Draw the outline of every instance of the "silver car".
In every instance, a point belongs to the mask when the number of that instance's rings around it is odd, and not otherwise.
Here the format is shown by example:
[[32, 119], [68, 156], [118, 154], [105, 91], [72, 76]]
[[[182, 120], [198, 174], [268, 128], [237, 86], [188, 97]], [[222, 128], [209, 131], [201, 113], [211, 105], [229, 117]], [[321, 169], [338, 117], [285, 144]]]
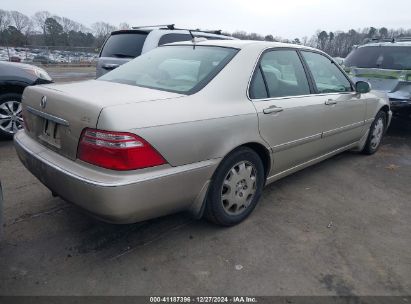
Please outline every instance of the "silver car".
[[53, 84], [26, 88], [23, 97], [25, 130], [18, 132], [14, 138], [17, 152], [24, 165], [55, 194], [83, 208], [98, 218], [115, 223], [130, 223], [185, 210], [199, 218], [203, 215], [213, 222], [227, 226], [239, 223], [251, 213], [260, 198], [264, 186], [294, 172], [346, 150], [358, 150], [370, 155], [377, 151], [392, 116], [387, 98], [384, 94], [371, 91], [367, 82], [352, 83], [347, 76], [331, 58], [320, 51], [308, 47], [268, 42], [229, 40], [177, 43], [159, 47], [131, 61], [95, 80], [65, 84]]

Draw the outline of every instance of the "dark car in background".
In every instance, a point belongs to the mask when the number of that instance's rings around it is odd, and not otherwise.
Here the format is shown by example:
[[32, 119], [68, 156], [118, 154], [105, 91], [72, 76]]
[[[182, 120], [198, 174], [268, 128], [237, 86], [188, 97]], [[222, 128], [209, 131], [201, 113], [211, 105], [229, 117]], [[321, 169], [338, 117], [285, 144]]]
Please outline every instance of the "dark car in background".
[[370, 83], [373, 89], [385, 92], [390, 100], [391, 108], [394, 114], [407, 116], [411, 115], [411, 38], [399, 38], [386, 41], [375, 41], [356, 47], [352, 51], [344, 60], [343, 65], [346, 72], [350, 75], [354, 82], [359, 81], [366, 81]]
[[97, 78], [125, 63], [139, 56], [144, 53], [157, 47], [168, 43], [184, 41], [188, 41], [194, 37], [205, 38], [211, 40], [220, 40], [237, 39], [232, 37], [221, 34], [221, 31], [204, 31], [198, 30], [176, 29], [172, 23], [171, 25], [157, 26], [134, 27], [128, 30], [120, 30], [112, 32], [103, 45], [100, 52], [96, 72]]
[[38, 55], [33, 58], [33, 62], [36, 63], [45, 64], [49, 64], [54, 63], [53, 59], [52, 61], [48, 56], [42, 55]]
[[22, 94], [25, 88], [28, 86], [40, 84], [45, 84], [53, 82], [52, 79], [45, 70], [35, 66], [26, 64], [10, 62], [0, 62], [0, 137], [11, 139], [16, 132], [23, 127], [21, 100]]

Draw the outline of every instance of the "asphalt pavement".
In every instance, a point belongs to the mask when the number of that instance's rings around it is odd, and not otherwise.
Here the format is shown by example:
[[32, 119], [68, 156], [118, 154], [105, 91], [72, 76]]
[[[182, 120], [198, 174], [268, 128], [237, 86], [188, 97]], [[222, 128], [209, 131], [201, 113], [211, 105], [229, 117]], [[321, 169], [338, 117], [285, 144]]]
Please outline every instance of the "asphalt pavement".
[[110, 225], [91, 218], [75, 206], [55, 197], [21, 165], [10, 141], [0, 141], [0, 174], [4, 195], [4, 215], [3, 238], [0, 242], [0, 295], [246, 295], [411, 295], [411, 186], [411, 120], [395, 119], [378, 153], [370, 157], [352, 152], [346, 152], [267, 186], [259, 204], [251, 216], [242, 224], [229, 228], [222, 228], [201, 220], [194, 220], [184, 213], [164, 217], [131, 225]]

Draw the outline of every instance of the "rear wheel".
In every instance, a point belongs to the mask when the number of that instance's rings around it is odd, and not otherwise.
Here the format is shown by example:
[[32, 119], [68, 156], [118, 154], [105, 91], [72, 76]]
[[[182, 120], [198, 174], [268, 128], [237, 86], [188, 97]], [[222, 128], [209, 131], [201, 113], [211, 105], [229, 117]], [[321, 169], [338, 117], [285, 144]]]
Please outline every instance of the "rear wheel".
[[11, 139], [15, 133], [19, 130], [23, 128], [22, 110], [21, 101], [21, 95], [13, 93], [6, 94], [0, 95], [0, 137]]
[[368, 137], [366, 143], [362, 152], [369, 155], [373, 154], [377, 151], [380, 146], [386, 129], [387, 121], [387, 117], [385, 112], [383, 111], [379, 111], [376, 116], [375, 119], [371, 125]]
[[225, 226], [231, 226], [239, 223], [249, 216], [257, 204], [260, 197], [264, 183], [264, 169], [263, 164], [258, 154], [251, 149], [245, 147], [237, 150], [230, 154], [220, 165], [215, 173], [209, 189], [206, 202], [205, 217], [209, 220], [217, 224]]

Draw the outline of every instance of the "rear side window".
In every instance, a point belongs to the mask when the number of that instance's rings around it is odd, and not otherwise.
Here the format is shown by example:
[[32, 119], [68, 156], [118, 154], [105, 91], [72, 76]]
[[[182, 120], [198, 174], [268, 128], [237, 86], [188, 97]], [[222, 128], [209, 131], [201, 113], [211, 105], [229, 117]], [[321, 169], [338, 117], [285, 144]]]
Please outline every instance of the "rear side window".
[[354, 66], [360, 68], [377, 68], [381, 69], [404, 70], [411, 70], [411, 47], [405, 46], [365, 46], [354, 50], [350, 53], [344, 61], [344, 65], [349, 66], [349, 67]]
[[176, 42], [183, 41], [188, 41], [192, 39], [191, 35], [187, 34], [166, 34], [162, 36], [159, 41], [159, 45]]
[[309, 67], [314, 79], [317, 88], [319, 93], [332, 93], [351, 92], [352, 90], [351, 84], [349, 81], [337, 66], [328, 58], [323, 55], [316, 53], [312, 52], [302, 51], [303, 56]]
[[273, 50], [264, 54], [260, 62], [260, 68], [266, 84], [269, 97], [278, 97], [291, 96], [306, 95], [310, 94], [309, 84], [301, 61], [296, 51], [290, 50]]
[[260, 66], [256, 71], [253, 77], [250, 87], [250, 98], [255, 99], [260, 99], [267, 98], [268, 96], [266, 88]]
[[104, 45], [101, 53], [101, 57], [106, 57], [129, 58], [134, 58], [141, 55], [143, 46], [146, 38], [148, 34], [142, 33], [122, 33], [118, 34], [114, 34], [110, 36]]

